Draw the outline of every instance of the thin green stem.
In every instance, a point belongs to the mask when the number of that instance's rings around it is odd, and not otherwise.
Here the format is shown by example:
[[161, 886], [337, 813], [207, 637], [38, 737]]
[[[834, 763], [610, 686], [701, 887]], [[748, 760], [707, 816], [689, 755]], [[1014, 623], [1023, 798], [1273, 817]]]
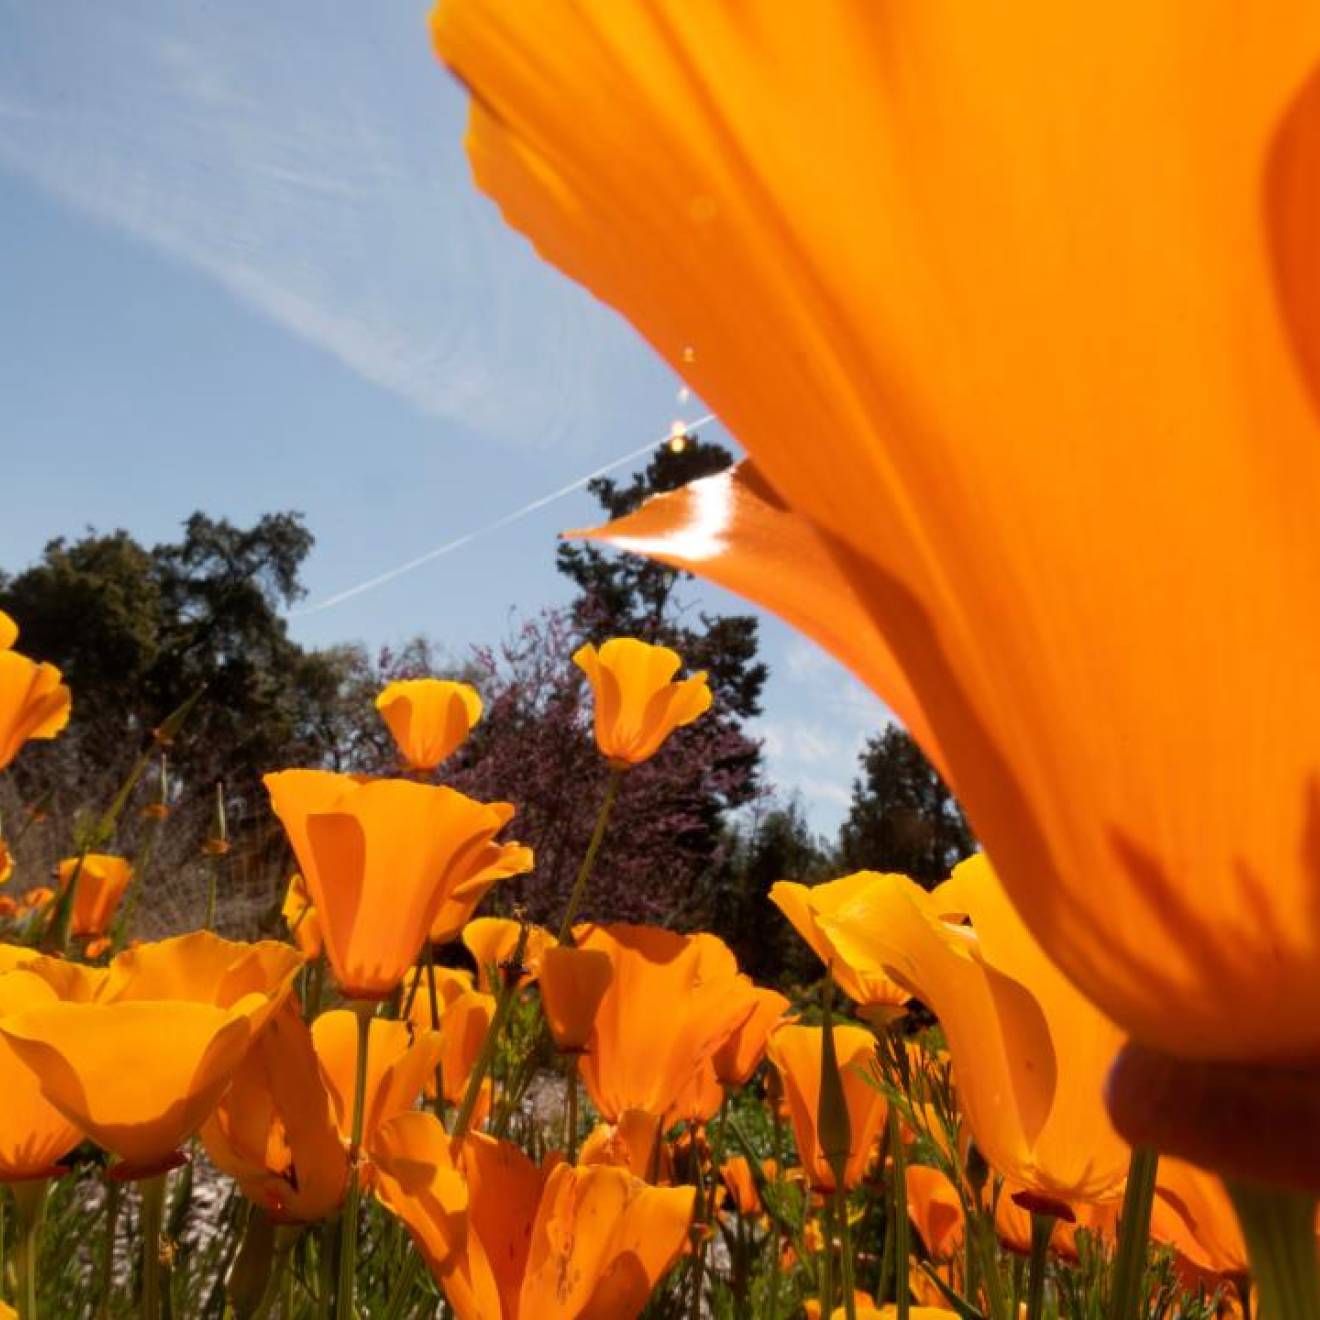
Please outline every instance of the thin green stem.
[[852, 1253], [851, 1229], [848, 1216], [847, 1193], [845, 1187], [841, 1186], [835, 1192], [836, 1213], [839, 1225], [841, 1286], [843, 1294], [843, 1303], [846, 1320], [856, 1320], [855, 1281]]
[[1031, 1239], [1026, 1320], [1042, 1320], [1044, 1304], [1044, 1288], [1047, 1269], [1048, 1248], [1057, 1217], [1047, 1213], [1033, 1212], [1031, 1216]]
[[352, 1127], [349, 1155], [350, 1175], [345, 1204], [341, 1217], [338, 1279], [335, 1314], [337, 1320], [352, 1320], [356, 1266], [356, 1254], [360, 1190], [359, 1157], [363, 1131], [370, 1029], [374, 1006], [368, 1002], [357, 1001], [352, 1005], [358, 1024], [357, 1051]]
[[891, 1210], [893, 1218], [894, 1267], [894, 1296], [897, 1320], [908, 1320], [910, 1305], [910, 1241], [906, 1183], [906, 1153], [903, 1143], [901, 1126], [897, 1111], [891, 1106], [888, 1114], [889, 1142], [891, 1157]]
[[577, 1160], [578, 1128], [579, 1119], [578, 1114], [578, 1072], [577, 1055], [570, 1054], [565, 1056], [566, 1065], [567, 1113], [567, 1126], [566, 1143], [569, 1165], [575, 1165]]
[[389, 1304], [381, 1320], [402, 1320], [408, 1310], [410, 1296], [421, 1267], [421, 1259], [415, 1246], [410, 1251], [400, 1271], [390, 1296]]
[[706, 1190], [698, 1134], [695, 1127], [690, 1127], [690, 1146], [696, 1190], [692, 1230], [697, 1236], [692, 1254], [691, 1283], [689, 1310], [690, 1320], [699, 1320], [701, 1313], [702, 1285], [705, 1269], [705, 1259], [707, 1239], [706, 1229], [708, 1220]]
[[833, 1300], [835, 1294], [833, 1261], [834, 1249], [833, 1203], [832, 1199], [827, 1199], [822, 1210], [823, 1247], [820, 1266], [820, 1284], [821, 1316], [826, 1317], [832, 1316], [834, 1307]]
[[1320, 1320], [1320, 1270], [1317, 1266], [1315, 1227], [1317, 1197], [1313, 1194], [1225, 1179], [1226, 1184], [1243, 1231], [1256, 1288], [1259, 1294], [1258, 1311], [1263, 1320]]
[[561, 944], [572, 943], [571, 932], [574, 919], [584, 897], [589, 879], [620, 787], [623, 771], [612, 766], [606, 789], [589, 843], [578, 872], [558, 933], [558, 939]]
[[1133, 1148], [1130, 1158], [1125, 1192], [1120, 1218], [1107, 1320], [1134, 1320], [1144, 1312], [1142, 1284], [1147, 1262], [1151, 1212], [1159, 1155], [1151, 1148], [1138, 1146]]
[[[439, 999], [432, 944], [428, 938], [424, 946], [424, 958], [426, 971], [431, 1030], [438, 1032], [440, 1027]], [[442, 1118], [444, 1098], [442, 1066], [438, 1059], [434, 1071], [435, 1095], [433, 1109], [437, 1119]], [[416, 987], [416, 976], [414, 982], [414, 994]]]
[[162, 1173], [141, 1181], [142, 1280], [141, 1313], [148, 1320], [159, 1320], [163, 1313], [163, 1301], [166, 1282], [162, 1258], [161, 1230], [163, 1221], [164, 1199], [167, 1174]]
[[[517, 992], [517, 979], [516, 975], [507, 977], [501, 989], [491, 1022], [468, 1080], [467, 1086], [450, 1134], [456, 1144], [462, 1142], [466, 1135], [480, 1095], [482, 1083], [494, 1060], [499, 1038], [509, 1018]], [[519, 942], [519, 950], [512, 961], [520, 965], [525, 946], [525, 935]]]
[[16, 1233], [15, 1248], [18, 1282], [18, 1314], [22, 1320], [34, 1320], [38, 1313], [39, 1248], [49, 1183], [49, 1179], [35, 1179], [11, 1184], [16, 1213]]
[[105, 1232], [103, 1250], [99, 1264], [98, 1313], [99, 1320], [109, 1320], [113, 1291], [113, 1275], [114, 1249], [122, 1187], [118, 1181], [109, 1178], [106, 1182]]

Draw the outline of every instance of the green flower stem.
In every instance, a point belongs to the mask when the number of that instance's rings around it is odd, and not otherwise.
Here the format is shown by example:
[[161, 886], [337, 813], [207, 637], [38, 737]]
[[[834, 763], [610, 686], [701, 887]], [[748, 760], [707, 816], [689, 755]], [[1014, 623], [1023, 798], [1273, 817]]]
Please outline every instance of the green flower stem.
[[1320, 1320], [1320, 1268], [1317, 1264], [1315, 1225], [1317, 1199], [1316, 1195], [1225, 1179], [1226, 1184], [1243, 1231], [1254, 1280], [1259, 1296], [1258, 1311], [1263, 1320]]
[[[428, 938], [424, 945], [424, 958], [426, 972], [431, 1030], [438, 1032], [440, 1027], [439, 999], [432, 944]], [[437, 1119], [442, 1119], [444, 1104], [442, 1065], [437, 1061], [434, 1072], [435, 1097], [433, 1109]], [[414, 977], [414, 992], [418, 978]]]
[[1042, 1320], [1044, 1304], [1044, 1289], [1047, 1266], [1048, 1248], [1057, 1217], [1047, 1213], [1033, 1212], [1031, 1216], [1031, 1237], [1027, 1307], [1027, 1320]]
[[891, 1106], [888, 1113], [889, 1141], [891, 1157], [892, 1194], [891, 1201], [894, 1253], [894, 1296], [897, 1320], [908, 1320], [910, 1305], [910, 1241], [906, 1185], [906, 1153], [903, 1146], [901, 1126], [896, 1109]]
[[145, 1320], [159, 1320], [163, 1313], [164, 1292], [167, 1281], [163, 1264], [161, 1234], [167, 1173], [161, 1173], [141, 1181], [142, 1278], [141, 1313]]
[[848, 1214], [847, 1191], [841, 1184], [834, 1194], [837, 1218], [839, 1226], [841, 1287], [843, 1294], [843, 1303], [846, 1320], [856, 1320], [855, 1283], [851, 1231]]
[[577, 1161], [578, 1123], [578, 1089], [579, 1085], [577, 1055], [565, 1055], [567, 1100], [567, 1124], [566, 1143], [569, 1165], [575, 1165]]
[[829, 1198], [822, 1209], [823, 1249], [821, 1257], [819, 1287], [822, 1317], [830, 1317], [833, 1313], [833, 1299], [835, 1294], [833, 1260], [834, 1250], [833, 1199]]
[[1147, 1261], [1151, 1213], [1158, 1162], [1158, 1153], [1149, 1147], [1135, 1146], [1130, 1157], [1126, 1187], [1119, 1222], [1119, 1238], [1114, 1262], [1108, 1320], [1135, 1320], [1145, 1310], [1142, 1286]]
[[111, 1304], [113, 1293], [113, 1271], [114, 1249], [121, 1195], [121, 1184], [117, 1181], [109, 1178], [106, 1182], [105, 1234], [103, 1250], [99, 1266], [98, 1317], [102, 1320], [107, 1320], [111, 1313]]
[[571, 932], [574, 919], [584, 897], [589, 879], [620, 787], [623, 771], [612, 766], [605, 792], [588, 846], [577, 875], [558, 933], [558, 939], [561, 944], [572, 944]]
[[471, 1073], [462, 1101], [454, 1119], [451, 1135], [456, 1143], [461, 1143], [466, 1135], [480, 1095], [481, 1087], [494, 1059], [499, 1039], [508, 1021], [517, 992], [516, 978], [511, 978], [502, 986], [490, 1025]]
[[700, 1320], [701, 1312], [702, 1283], [705, 1271], [706, 1231], [706, 1190], [697, 1133], [694, 1127], [690, 1132], [692, 1160], [696, 1190], [692, 1228], [695, 1237], [690, 1278], [691, 1286], [689, 1313], [690, 1320]]
[[34, 1320], [38, 1313], [39, 1246], [49, 1184], [49, 1179], [34, 1179], [10, 1184], [16, 1211], [16, 1231], [15, 1249], [18, 1283], [18, 1313], [22, 1320]]
[[349, 1150], [350, 1175], [345, 1204], [341, 1217], [339, 1263], [335, 1313], [336, 1320], [352, 1320], [356, 1266], [356, 1252], [360, 1191], [359, 1156], [363, 1131], [370, 1025], [374, 1011], [373, 1003], [356, 1000], [352, 1005], [358, 1027], [356, 1069], [351, 1142]]

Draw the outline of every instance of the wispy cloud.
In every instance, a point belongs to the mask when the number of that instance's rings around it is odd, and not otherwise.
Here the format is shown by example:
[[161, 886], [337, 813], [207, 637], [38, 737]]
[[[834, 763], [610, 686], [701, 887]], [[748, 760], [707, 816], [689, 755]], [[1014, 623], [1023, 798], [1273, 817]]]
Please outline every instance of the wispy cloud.
[[0, 0], [0, 162], [69, 202], [204, 271], [243, 301], [424, 411], [513, 443], [617, 450], [604, 385], [632, 375], [654, 379], [659, 368], [611, 314], [538, 262], [471, 187], [461, 145], [464, 102], [429, 53], [423, 7], [334, 0], [314, 7], [235, 2], [203, 6], [143, 0], [76, 6]]

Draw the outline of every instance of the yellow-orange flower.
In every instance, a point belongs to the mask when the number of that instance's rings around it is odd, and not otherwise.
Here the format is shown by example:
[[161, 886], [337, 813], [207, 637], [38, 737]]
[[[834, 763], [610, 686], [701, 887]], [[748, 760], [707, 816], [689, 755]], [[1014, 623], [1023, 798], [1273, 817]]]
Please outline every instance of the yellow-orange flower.
[[[1081, 6], [1034, 0], [1013, 7], [847, 2], [815, 10], [595, 3], [547, 7], [450, 0], [436, 14], [438, 49], [475, 93], [468, 144], [478, 179], [542, 253], [630, 319], [730, 427], [789, 511], [811, 524], [846, 589], [887, 640], [866, 669], [881, 696], [916, 698], [933, 749], [1036, 937], [1087, 995], [1137, 1039], [1182, 1057], [1288, 1061], [1320, 1054], [1320, 944], [1313, 937], [1320, 621], [1303, 608], [1320, 583], [1320, 328], [1314, 198], [1320, 10], [1308, 0], [1245, 9], [1235, 0]], [[696, 496], [674, 551], [699, 573], [732, 551], [765, 559], [718, 495]], [[830, 588], [798, 579], [802, 612], [819, 620], [835, 611]], [[764, 571], [750, 576], [752, 596], [789, 591]]]
[[789, 1000], [776, 991], [761, 987], [754, 987], [754, 1007], [748, 1016], [713, 1054], [712, 1065], [719, 1084], [724, 1088], [737, 1089], [748, 1082], [764, 1057], [769, 1035], [783, 1020], [790, 1006]]
[[[467, 878], [448, 895], [440, 908], [432, 925], [429, 938], [433, 946], [453, 941], [471, 920], [473, 911], [491, 887], [500, 880], [527, 873], [534, 865], [533, 849], [515, 842], [503, 843], [490, 842], [468, 861]], [[512, 805], [505, 803], [486, 804], [506, 825], [515, 813]]]
[[[388, 1119], [411, 1108], [433, 1075], [443, 1047], [440, 1034], [435, 1032], [415, 1033], [408, 1022], [373, 1016], [368, 1031], [367, 1066], [363, 1108], [362, 1145], [369, 1149], [372, 1135]], [[311, 1026], [311, 1039], [321, 1073], [332, 1100], [334, 1117], [345, 1146], [351, 1138], [358, 1044], [358, 1025], [354, 1012], [340, 1009], [321, 1013]]]
[[[719, 1170], [722, 1181], [732, 1197], [736, 1209], [744, 1218], [762, 1214], [763, 1208], [751, 1167], [745, 1156], [737, 1155], [725, 1160]], [[777, 1164], [772, 1158], [761, 1161], [761, 1171], [767, 1181], [773, 1181], [777, 1171]]]
[[377, 1196], [407, 1227], [459, 1320], [536, 1320], [548, 1316], [594, 1317], [627, 1320], [640, 1312], [651, 1292], [684, 1245], [692, 1211], [694, 1188], [654, 1188], [620, 1169], [602, 1165], [578, 1169], [564, 1164], [537, 1168], [516, 1147], [474, 1134], [465, 1139], [458, 1165], [443, 1127], [429, 1114], [413, 1113], [398, 1116], [379, 1132], [374, 1153]]
[[[769, 1038], [767, 1053], [782, 1079], [800, 1159], [814, 1190], [833, 1192], [836, 1186], [833, 1172], [821, 1148], [817, 1131], [823, 1028], [787, 1025], [779, 1027]], [[834, 1025], [833, 1033], [844, 1097], [850, 1122], [850, 1147], [844, 1170], [844, 1186], [851, 1188], [860, 1182], [889, 1111], [882, 1094], [868, 1073], [875, 1051], [875, 1039], [869, 1031], [858, 1026]]]
[[306, 883], [300, 874], [295, 873], [290, 878], [281, 910], [281, 914], [300, 952], [309, 960], [319, 957], [323, 948], [323, 938], [319, 917], [307, 891]]
[[0, 771], [7, 767], [27, 740], [53, 738], [65, 727], [69, 718], [71, 703], [70, 690], [62, 683], [60, 670], [48, 663], [39, 663], [9, 648], [0, 648]]
[[884, 881], [876, 872], [862, 871], [826, 883], [810, 886], [788, 881], [780, 881], [771, 886], [769, 896], [802, 938], [831, 970], [834, 982], [857, 1006], [862, 1015], [875, 1025], [881, 1026], [898, 1015], [911, 997], [909, 993], [880, 970], [861, 971], [838, 956], [819, 920], [854, 900], [870, 886]]
[[265, 776], [272, 804], [286, 831], [320, 922], [327, 956], [342, 989], [350, 998], [377, 999], [390, 995], [414, 961], [446, 899], [463, 897], [473, 885], [489, 885], [483, 873], [494, 835], [506, 824], [509, 812], [474, 801], [451, 789], [398, 780], [361, 780], [324, 771], [291, 770]]
[[602, 999], [614, 974], [609, 953], [602, 949], [583, 949], [567, 946], [557, 946], [546, 950], [542, 957], [540, 972], [540, 992], [546, 1022], [558, 1049], [566, 1053], [579, 1053], [586, 1047]]
[[105, 933], [120, 901], [131, 880], [133, 872], [132, 864], [125, 858], [106, 854], [88, 853], [81, 859], [72, 857], [62, 860], [57, 866], [58, 888], [61, 893], [67, 888], [76, 872], [79, 877], [71, 915], [70, 934], [76, 938], [100, 936]]
[[602, 1164], [625, 1169], [637, 1177], [660, 1185], [672, 1180], [673, 1163], [670, 1145], [663, 1141], [664, 1118], [641, 1110], [625, 1110], [616, 1121], [599, 1123], [586, 1138], [579, 1153], [578, 1163], [582, 1165]]
[[[496, 1004], [495, 996], [470, 990], [459, 993], [445, 1005], [440, 1024], [440, 1067], [444, 1102], [459, 1106], [465, 1095], [471, 1074], [493, 1020]], [[492, 1090], [491, 1078], [486, 1077], [469, 1125], [474, 1128], [479, 1126], [488, 1112]], [[434, 1093], [434, 1079], [427, 1078], [427, 1095]]]
[[951, 879], [929, 894], [904, 876], [881, 875], [856, 898], [820, 920], [839, 957], [856, 970], [891, 974], [937, 1014], [947, 1040], [960, 1102], [977, 1145], [993, 1168], [1033, 1192], [1065, 1202], [1102, 1200], [1120, 1195], [1130, 1153], [1109, 1122], [1102, 1096], [1105, 1074], [1123, 1036], [1056, 968], [1019, 918], [984, 855], [977, 855], [956, 867]]
[[1232, 1203], [1222, 1181], [1213, 1174], [1167, 1155], [1159, 1160], [1155, 1196], [1152, 1208], [1151, 1235], [1155, 1241], [1168, 1244], [1197, 1268], [1215, 1274], [1243, 1274], [1248, 1268], [1246, 1246]]
[[940, 1170], [922, 1164], [908, 1164], [906, 1168], [906, 1196], [909, 1216], [921, 1235], [922, 1242], [933, 1259], [940, 1260], [952, 1255], [962, 1242], [964, 1229], [963, 1207], [956, 1188]]
[[390, 682], [376, 699], [376, 707], [381, 714], [407, 767], [417, 771], [432, 771], [466, 739], [482, 715], [482, 701], [476, 690], [467, 683], [429, 678]]
[[199, 932], [121, 952], [105, 970], [80, 967], [54, 959], [36, 959], [9, 976], [40, 975], [61, 997], [0, 1018], [0, 1035], [39, 1079], [43, 1096], [87, 1135], [122, 1160], [131, 1174], [151, 1172], [170, 1162], [181, 1143], [201, 1125], [229, 1085], [255, 1039], [288, 992], [301, 959], [290, 947], [276, 943], [242, 944]]
[[4, 838], [0, 835], [0, 884], [4, 884], [12, 877], [14, 866], [12, 853]]
[[586, 1052], [579, 1061], [581, 1076], [600, 1114], [613, 1122], [627, 1109], [641, 1109], [658, 1116], [669, 1112], [718, 1049], [755, 1009], [755, 995], [751, 982], [738, 972], [735, 958], [725, 944], [712, 934], [683, 935], [656, 927], [620, 924], [579, 926], [573, 931], [578, 948], [604, 950], [610, 958], [614, 974], [600, 1001]]
[[[462, 931], [462, 941], [476, 963], [478, 988], [489, 993], [499, 989], [499, 981], [491, 982], [491, 970], [501, 977], [503, 967], [515, 954], [520, 937], [521, 922], [508, 918], [484, 917], [467, 922]], [[519, 978], [519, 986], [525, 986], [538, 976], [545, 951], [556, 946], [558, 942], [551, 932], [537, 925], [529, 925], [522, 963], [524, 970]]]
[[651, 758], [675, 728], [690, 724], [709, 708], [712, 699], [704, 671], [681, 681], [673, 681], [682, 661], [675, 651], [630, 638], [613, 638], [597, 649], [593, 644], [584, 645], [573, 656], [574, 663], [585, 673], [593, 689], [595, 704], [595, 738], [601, 754], [616, 768], [626, 768]]
[[[428, 971], [425, 966], [418, 966], [408, 973], [402, 985], [403, 1002], [408, 1005], [407, 1020], [411, 1022], [416, 1032], [424, 1032], [436, 1029], [437, 1024], [432, 1020]], [[436, 990], [436, 1017], [442, 1015], [446, 1006], [463, 993], [472, 991], [474, 987], [473, 974], [465, 969], [442, 967], [432, 967]]]
[[[0, 1122], [0, 1182], [50, 1176], [61, 1157], [81, 1141], [83, 1133], [43, 1095], [40, 1081], [9, 1041], [0, 1035], [0, 1092], [3, 1096], [3, 1118]], [[24, 970], [0, 972], [0, 1020], [57, 1002], [57, 992], [37, 975]]]
[[4, 611], [0, 609], [0, 650], [10, 649], [16, 643], [19, 633], [18, 626], [11, 616]]
[[245, 1196], [263, 1209], [276, 1222], [313, 1222], [333, 1215], [343, 1200], [348, 1178], [348, 1160], [309, 1032], [293, 1002], [287, 1001], [259, 1037], [213, 1115], [204, 1124], [199, 1135], [213, 1164], [238, 1182]]

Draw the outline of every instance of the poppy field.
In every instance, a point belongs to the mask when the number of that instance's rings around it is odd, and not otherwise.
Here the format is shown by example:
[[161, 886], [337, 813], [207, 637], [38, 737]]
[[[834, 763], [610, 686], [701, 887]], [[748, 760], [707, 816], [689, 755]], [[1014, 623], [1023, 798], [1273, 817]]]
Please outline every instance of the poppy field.
[[[621, 784], [713, 711], [712, 682], [673, 649], [635, 636], [602, 636], [575, 652], [604, 778], [590, 837], [556, 919], [537, 925], [499, 899], [538, 859], [519, 838], [519, 802], [480, 801], [446, 782], [446, 764], [483, 719], [483, 693], [455, 677], [393, 680], [374, 699], [398, 769], [270, 765], [260, 808], [282, 831], [279, 936], [245, 941], [222, 934], [229, 832], [222, 796], [199, 850], [208, 886], [199, 927], [144, 939], [157, 841], [173, 828], [166, 765], [205, 691], [135, 738], [141, 754], [109, 800], [87, 804], [47, 875], [20, 860], [41, 805], [0, 821], [0, 1316], [456, 1317], [460, 1320], [662, 1317], [1017, 1320], [1320, 1319], [1320, 796], [1320, 413], [1320, 8], [1299, 2], [980, 6], [829, 0], [819, 5], [443, 0], [430, 23], [435, 53], [472, 96], [467, 149], [476, 183], [543, 258], [624, 316], [728, 425], [748, 457], [575, 537], [694, 574], [766, 607], [841, 661], [900, 719], [965, 809], [981, 847], [933, 887], [896, 872], [778, 878], [768, 900], [816, 958], [817, 981], [790, 993], [754, 982], [718, 935], [673, 924], [587, 919]], [[24, 620], [0, 613], [0, 773], [76, 719], [78, 692], [24, 643]]]

